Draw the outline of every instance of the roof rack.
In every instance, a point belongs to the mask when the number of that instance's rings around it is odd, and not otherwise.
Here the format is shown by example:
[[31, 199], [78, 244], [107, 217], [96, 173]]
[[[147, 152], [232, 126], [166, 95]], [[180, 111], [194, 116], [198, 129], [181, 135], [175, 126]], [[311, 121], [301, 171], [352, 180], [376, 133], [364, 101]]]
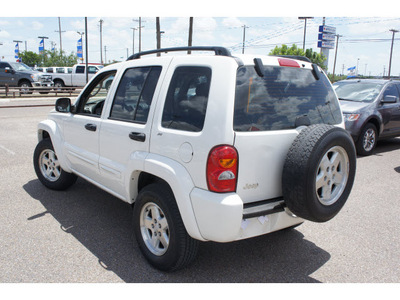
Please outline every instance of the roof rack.
[[311, 64], [311, 60], [307, 57], [298, 55], [270, 55], [273, 56], [278, 57], [289, 58], [303, 61], [310, 62]]
[[130, 56], [127, 60], [131, 60], [138, 59], [142, 56], [144, 55], [148, 55], [158, 53], [165, 53], [179, 51], [214, 51], [215, 55], [224, 56], [231, 56], [230, 52], [227, 48], [215, 46], [193, 46], [189, 47], [181, 47], [165, 48], [147, 51], [136, 53]]

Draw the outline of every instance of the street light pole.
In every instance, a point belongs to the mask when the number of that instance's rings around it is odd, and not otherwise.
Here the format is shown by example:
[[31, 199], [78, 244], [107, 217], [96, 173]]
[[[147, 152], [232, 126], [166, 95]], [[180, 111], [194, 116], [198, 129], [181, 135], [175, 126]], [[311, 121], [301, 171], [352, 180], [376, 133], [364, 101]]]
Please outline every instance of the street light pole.
[[245, 34], [246, 28], [250, 28], [249, 27], [245, 25], [241, 26], [243, 27], [243, 35], [242, 50], [242, 54], [244, 54], [245, 42]]
[[337, 53], [339, 40], [340, 39], [338, 38], [342, 36], [338, 34], [336, 36], [337, 40], [336, 41], [335, 54], [334, 63], [333, 70], [332, 79], [334, 82], [335, 70], [336, 63]]
[[396, 32], [398, 32], [400, 31], [393, 29], [388, 30], [392, 32], [392, 40], [391, 47], [390, 56], [389, 67], [388, 74], [389, 80], [391, 75], [391, 70], [392, 54], [393, 50], [394, 38]]
[[304, 30], [303, 45], [303, 51], [305, 51], [305, 47], [306, 33], [307, 19], [313, 19], [313, 17], [298, 17], [298, 19], [303, 20], [304, 20]]
[[137, 28], [131, 28], [133, 31], [133, 39], [132, 50], [132, 54], [134, 54], [134, 44], [135, 34], [135, 30], [137, 30]]

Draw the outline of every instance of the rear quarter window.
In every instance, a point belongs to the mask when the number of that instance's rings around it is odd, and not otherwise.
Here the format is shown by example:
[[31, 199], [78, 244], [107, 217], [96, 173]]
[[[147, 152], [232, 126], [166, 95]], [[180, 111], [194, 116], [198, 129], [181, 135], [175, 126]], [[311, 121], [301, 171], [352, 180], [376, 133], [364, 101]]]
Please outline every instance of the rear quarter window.
[[337, 124], [341, 122], [342, 118], [338, 101], [330, 83], [328, 79], [322, 73], [319, 80], [316, 79], [310, 69], [304, 69], [288, 67], [264, 66], [264, 77], [259, 77], [253, 66], [243, 66], [238, 69], [237, 75], [235, 101], [234, 122], [234, 131], [260, 131], [290, 129], [295, 128], [301, 124], [307, 123], [312, 124], [324, 123], [325, 124]]

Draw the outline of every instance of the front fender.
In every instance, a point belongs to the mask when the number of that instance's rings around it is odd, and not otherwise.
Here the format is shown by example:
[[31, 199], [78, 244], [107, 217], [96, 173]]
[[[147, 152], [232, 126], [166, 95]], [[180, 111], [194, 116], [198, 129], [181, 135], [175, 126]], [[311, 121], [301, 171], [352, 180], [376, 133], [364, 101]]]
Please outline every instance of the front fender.
[[64, 152], [63, 141], [61, 131], [56, 122], [52, 120], [48, 119], [47, 120], [41, 121], [38, 125], [38, 129], [37, 133], [39, 142], [45, 138], [50, 137], [54, 150], [57, 155], [58, 161], [60, 162], [61, 168], [67, 172], [72, 172], [71, 168], [65, 158]]
[[172, 190], [176, 200], [183, 222], [188, 233], [192, 238], [204, 241], [205, 240], [200, 234], [190, 199], [190, 194], [194, 188], [194, 184], [188, 172], [185, 167], [176, 161], [156, 154], [150, 154], [145, 158], [144, 171], [161, 178], [168, 183]]

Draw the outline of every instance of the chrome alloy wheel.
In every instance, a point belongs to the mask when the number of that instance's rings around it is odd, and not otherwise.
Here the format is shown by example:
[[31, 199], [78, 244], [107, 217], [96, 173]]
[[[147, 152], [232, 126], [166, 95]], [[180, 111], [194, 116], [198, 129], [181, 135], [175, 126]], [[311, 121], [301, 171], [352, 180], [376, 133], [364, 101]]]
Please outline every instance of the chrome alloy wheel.
[[324, 205], [327, 206], [334, 204], [341, 196], [346, 186], [349, 176], [349, 159], [346, 151], [341, 146], [334, 146], [325, 153], [319, 164], [316, 175], [316, 192], [319, 202]]
[[376, 140], [376, 135], [375, 131], [371, 128], [369, 128], [365, 133], [363, 137], [363, 146], [364, 150], [368, 152], [372, 150], [374, 147]]
[[169, 245], [170, 239], [170, 235], [169, 226], [165, 215], [159, 206], [154, 203], [150, 202], [143, 206], [140, 215], [140, 229], [143, 241], [148, 249], [155, 255], [160, 256], [164, 254], [167, 250]]
[[46, 149], [40, 154], [39, 161], [40, 170], [45, 179], [49, 180], [49, 181], [53, 182], [57, 181], [60, 177], [61, 173], [61, 167], [55, 152], [49, 149]]

